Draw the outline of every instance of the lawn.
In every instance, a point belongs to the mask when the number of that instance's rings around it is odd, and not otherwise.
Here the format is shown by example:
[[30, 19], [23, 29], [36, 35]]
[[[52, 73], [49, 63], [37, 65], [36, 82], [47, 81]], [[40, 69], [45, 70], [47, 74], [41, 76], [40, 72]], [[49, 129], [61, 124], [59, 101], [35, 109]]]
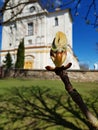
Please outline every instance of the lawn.
[[[49, 88], [54, 90], [55, 92], [55, 89], [59, 91], [59, 90], [61, 91], [65, 91], [64, 86], [64, 85], [61, 80], [37, 80], [33, 79], [35, 80], [31, 79], [1, 79], [0, 82], [0, 94], [5, 92], [6, 90], [7, 89], [24, 87], [28, 87], [37, 86], [44, 87], [48, 88], [49, 86]], [[94, 82], [72, 82], [73, 87], [79, 91], [79, 93], [85, 95], [86, 93], [86, 96], [90, 94], [90, 92], [98, 90], [98, 83]]]
[[[89, 130], [89, 126], [87, 121], [77, 106], [72, 100], [64, 88], [64, 85], [61, 80], [46, 80], [16, 79], [1, 79], [0, 82], [0, 130]], [[83, 99], [86, 103], [88, 107], [97, 118], [98, 116], [98, 83], [94, 82], [92, 83], [88, 83], [72, 82], [73, 87], [80, 93]]]

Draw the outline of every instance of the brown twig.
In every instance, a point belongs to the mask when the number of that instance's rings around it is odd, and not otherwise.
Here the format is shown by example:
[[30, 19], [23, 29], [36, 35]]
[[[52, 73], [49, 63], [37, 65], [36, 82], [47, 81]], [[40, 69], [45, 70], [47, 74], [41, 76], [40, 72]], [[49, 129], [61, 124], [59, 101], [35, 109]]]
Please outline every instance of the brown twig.
[[83, 100], [81, 96], [77, 91], [78, 90], [74, 89], [71, 83], [67, 74], [66, 70], [71, 67], [71, 65], [73, 64], [69, 63], [65, 66], [60, 67], [56, 67], [46, 66], [46, 69], [49, 71], [54, 71], [59, 77], [60, 75], [60, 77], [63, 82], [65, 86], [65, 88], [73, 100], [79, 107], [80, 109], [86, 117], [90, 123], [90, 130], [97, 130], [98, 128], [98, 121], [96, 117], [94, 116], [93, 115], [89, 110]]

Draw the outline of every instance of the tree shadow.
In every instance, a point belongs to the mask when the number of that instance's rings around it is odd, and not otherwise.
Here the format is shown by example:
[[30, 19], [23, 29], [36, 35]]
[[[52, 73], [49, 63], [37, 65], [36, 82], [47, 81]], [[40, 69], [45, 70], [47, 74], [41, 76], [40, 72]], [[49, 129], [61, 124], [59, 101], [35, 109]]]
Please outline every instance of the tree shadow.
[[86, 98], [87, 105], [95, 115], [97, 118], [98, 116], [98, 89], [97, 91], [96, 89], [91, 91], [90, 90], [89, 95], [92, 95], [90, 97], [92, 98]]
[[[12, 89], [8, 95], [2, 96], [1, 94], [0, 99], [0, 130], [10, 130], [8, 129], [15, 130], [44, 130], [48, 129], [57, 130], [65, 130], [63, 129], [70, 130], [91, 130], [91, 126], [82, 114], [76, 104], [74, 104], [70, 97], [64, 93], [52, 92], [52, 89], [41, 88], [37, 86], [29, 88], [23, 87], [20, 89], [16, 88]], [[89, 108], [90, 106], [98, 117], [98, 109], [96, 107], [98, 101], [98, 97], [94, 98], [93, 97], [93, 101], [90, 101], [90, 99], [86, 99], [86, 102], [88, 102]]]

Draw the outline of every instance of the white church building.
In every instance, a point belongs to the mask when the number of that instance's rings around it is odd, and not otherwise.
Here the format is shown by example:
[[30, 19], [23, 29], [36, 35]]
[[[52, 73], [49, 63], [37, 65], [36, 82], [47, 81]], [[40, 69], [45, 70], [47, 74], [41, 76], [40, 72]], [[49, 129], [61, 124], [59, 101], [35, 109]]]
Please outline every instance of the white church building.
[[[17, 55], [17, 52], [18, 46], [21, 40], [24, 38], [25, 52], [25, 58], [24, 69], [45, 69], [45, 66], [50, 65], [50, 66], [54, 66], [54, 65], [50, 57], [50, 51], [51, 45], [55, 36], [55, 34], [59, 31], [61, 31], [66, 34], [67, 38], [68, 49], [67, 50], [67, 58], [64, 64], [67, 64], [68, 62], [72, 62], [72, 66], [71, 69], [80, 69], [78, 61], [74, 54], [72, 50], [73, 46], [73, 39], [72, 30], [73, 28], [72, 23], [72, 19], [69, 10], [56, 10], [55, 12], [51, 13], [47, 12], [47, 11], [42, 9], [40, 5], [36, 2], [35, 3], [26, 5], [22, 12], [22, 13], [17, 16], [15, 21], [4, 24], [2, 33], [2, 37], [1, 56], [1, 65], [5, 64], [3, 62], [5, 58], [5, 56], [8, 52], [9, 51], [11, 55], [13, 60], [13, 64], [15, 64]], [[6, 11], [4, 15], [4, 20], [7, 20], [13, 13], [11, 9], [10, 11]]]

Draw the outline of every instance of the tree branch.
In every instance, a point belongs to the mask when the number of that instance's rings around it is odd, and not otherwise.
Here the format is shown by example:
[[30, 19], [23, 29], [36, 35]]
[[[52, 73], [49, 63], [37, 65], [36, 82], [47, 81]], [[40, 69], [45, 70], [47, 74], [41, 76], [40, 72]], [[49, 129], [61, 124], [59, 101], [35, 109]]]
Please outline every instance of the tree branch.
[[80, 109], [86, 117], [91, 125], [91, 129], [94, 130], [98, 129], [98, 121], [96, 117], [94, 116], [93, 115], [89, 110], [83, 100], [81, 96], [76, 89], [74, 89], [70, 81], [66, 71], [65, 70], [69, 68], [71, 65], [71, 63], [70, 63], [66, 66], [65, 66], [53, 68], [49, 66], [46, 66], [46, 69], [49, 71], [53, 71], [60, 77], [63, 82], [65, 86], [65, 88], [73, 100], [79, 107]]
[[[3, 16], [5, 12], [5, 11], [9, 10], [13, 10], [15, 9], [17, 10], [16, 8], [22, 5], [26, 5], [32, 3], [38, 2], [44, 9], [46, 9], [51, 12], [51, 11], [55, 11], [57, 8], [64, 9], [68, 8], [72, 10], [75, 13], [72, 13], [76, 16], [81, 15], [81, 18], [85, 18], [84, 19], [86, 23], [86, 24], [93, 25], [93, 27], [97, 28], [98, 26], [98, 15], [97, 0], [91, 0], [91, 1], [86, 3], [86, 1], [84, 4], [83, 0], [76, 0], [78, 1], [72, 0], [65, 0], [67, 1], [60, 0], [62, 1], [58, 0], [59, 4], [57, 6], [56, 1], [49, 0], [45, 1], [37, 0], [26, 0], [22, 1], [18, 0], [18, 2], [16, 3], [13, 4], [15, 5], [9, 4], [11, 0], [5, 0], [4, 4], [2, 4], [2, 6], [0, 8], [0, 24], [3, 24], [4, 22], [7, 23], [11, 21], [9, 20], [13, 21], [11, 20], [15, 18], [12, 16], [13, 17], [7, 20], [8, 21], [3, 21]], [[81, 10], [86, 10], [84, 9], [85, 8], [87, 9], [84, 14], [82, 12], [78, 12]], [[15, 17], [19, 14], [18, 12], [16, 15], [15, 13]], [[79, 7], [80, 5], [81, 9], [77, 7]], [[21, 14], [21, 11], [19, 11], [20, 9], [18, 10]], [[85, 7], [85, 3], [87, 6]], [[82, 13], [82, 15], [80, 14]]]
[[[11, 20], [11, 23], [13, 19], [13, 23], [15, 21], [15, 17], [22, 13], [22, 11], [27, 4], [34, 3], [38, 1], [39, 0], [30, 0], [22, 2], [20, 0], [17, 4], [16, 2], [15, 5], [11, 5], [9, 4], [10, 0], [6, 0], [3, 5], [1, 9], [0, 10], [0, 26], [2, 24], [3, 25], [9, 23]], [[3, 16], [6, 10], [7, 12], [8, 10], [12, 10], [14, 14], [13, 16], [12, 16], [8, 19], [4, 21], [3, 18]], [[21, 5], [23, 6], [19, 9], [16, 10], [18, 11], [14, 13], [14, 12], [16, 9], [17, 8], [21, 6]]]

